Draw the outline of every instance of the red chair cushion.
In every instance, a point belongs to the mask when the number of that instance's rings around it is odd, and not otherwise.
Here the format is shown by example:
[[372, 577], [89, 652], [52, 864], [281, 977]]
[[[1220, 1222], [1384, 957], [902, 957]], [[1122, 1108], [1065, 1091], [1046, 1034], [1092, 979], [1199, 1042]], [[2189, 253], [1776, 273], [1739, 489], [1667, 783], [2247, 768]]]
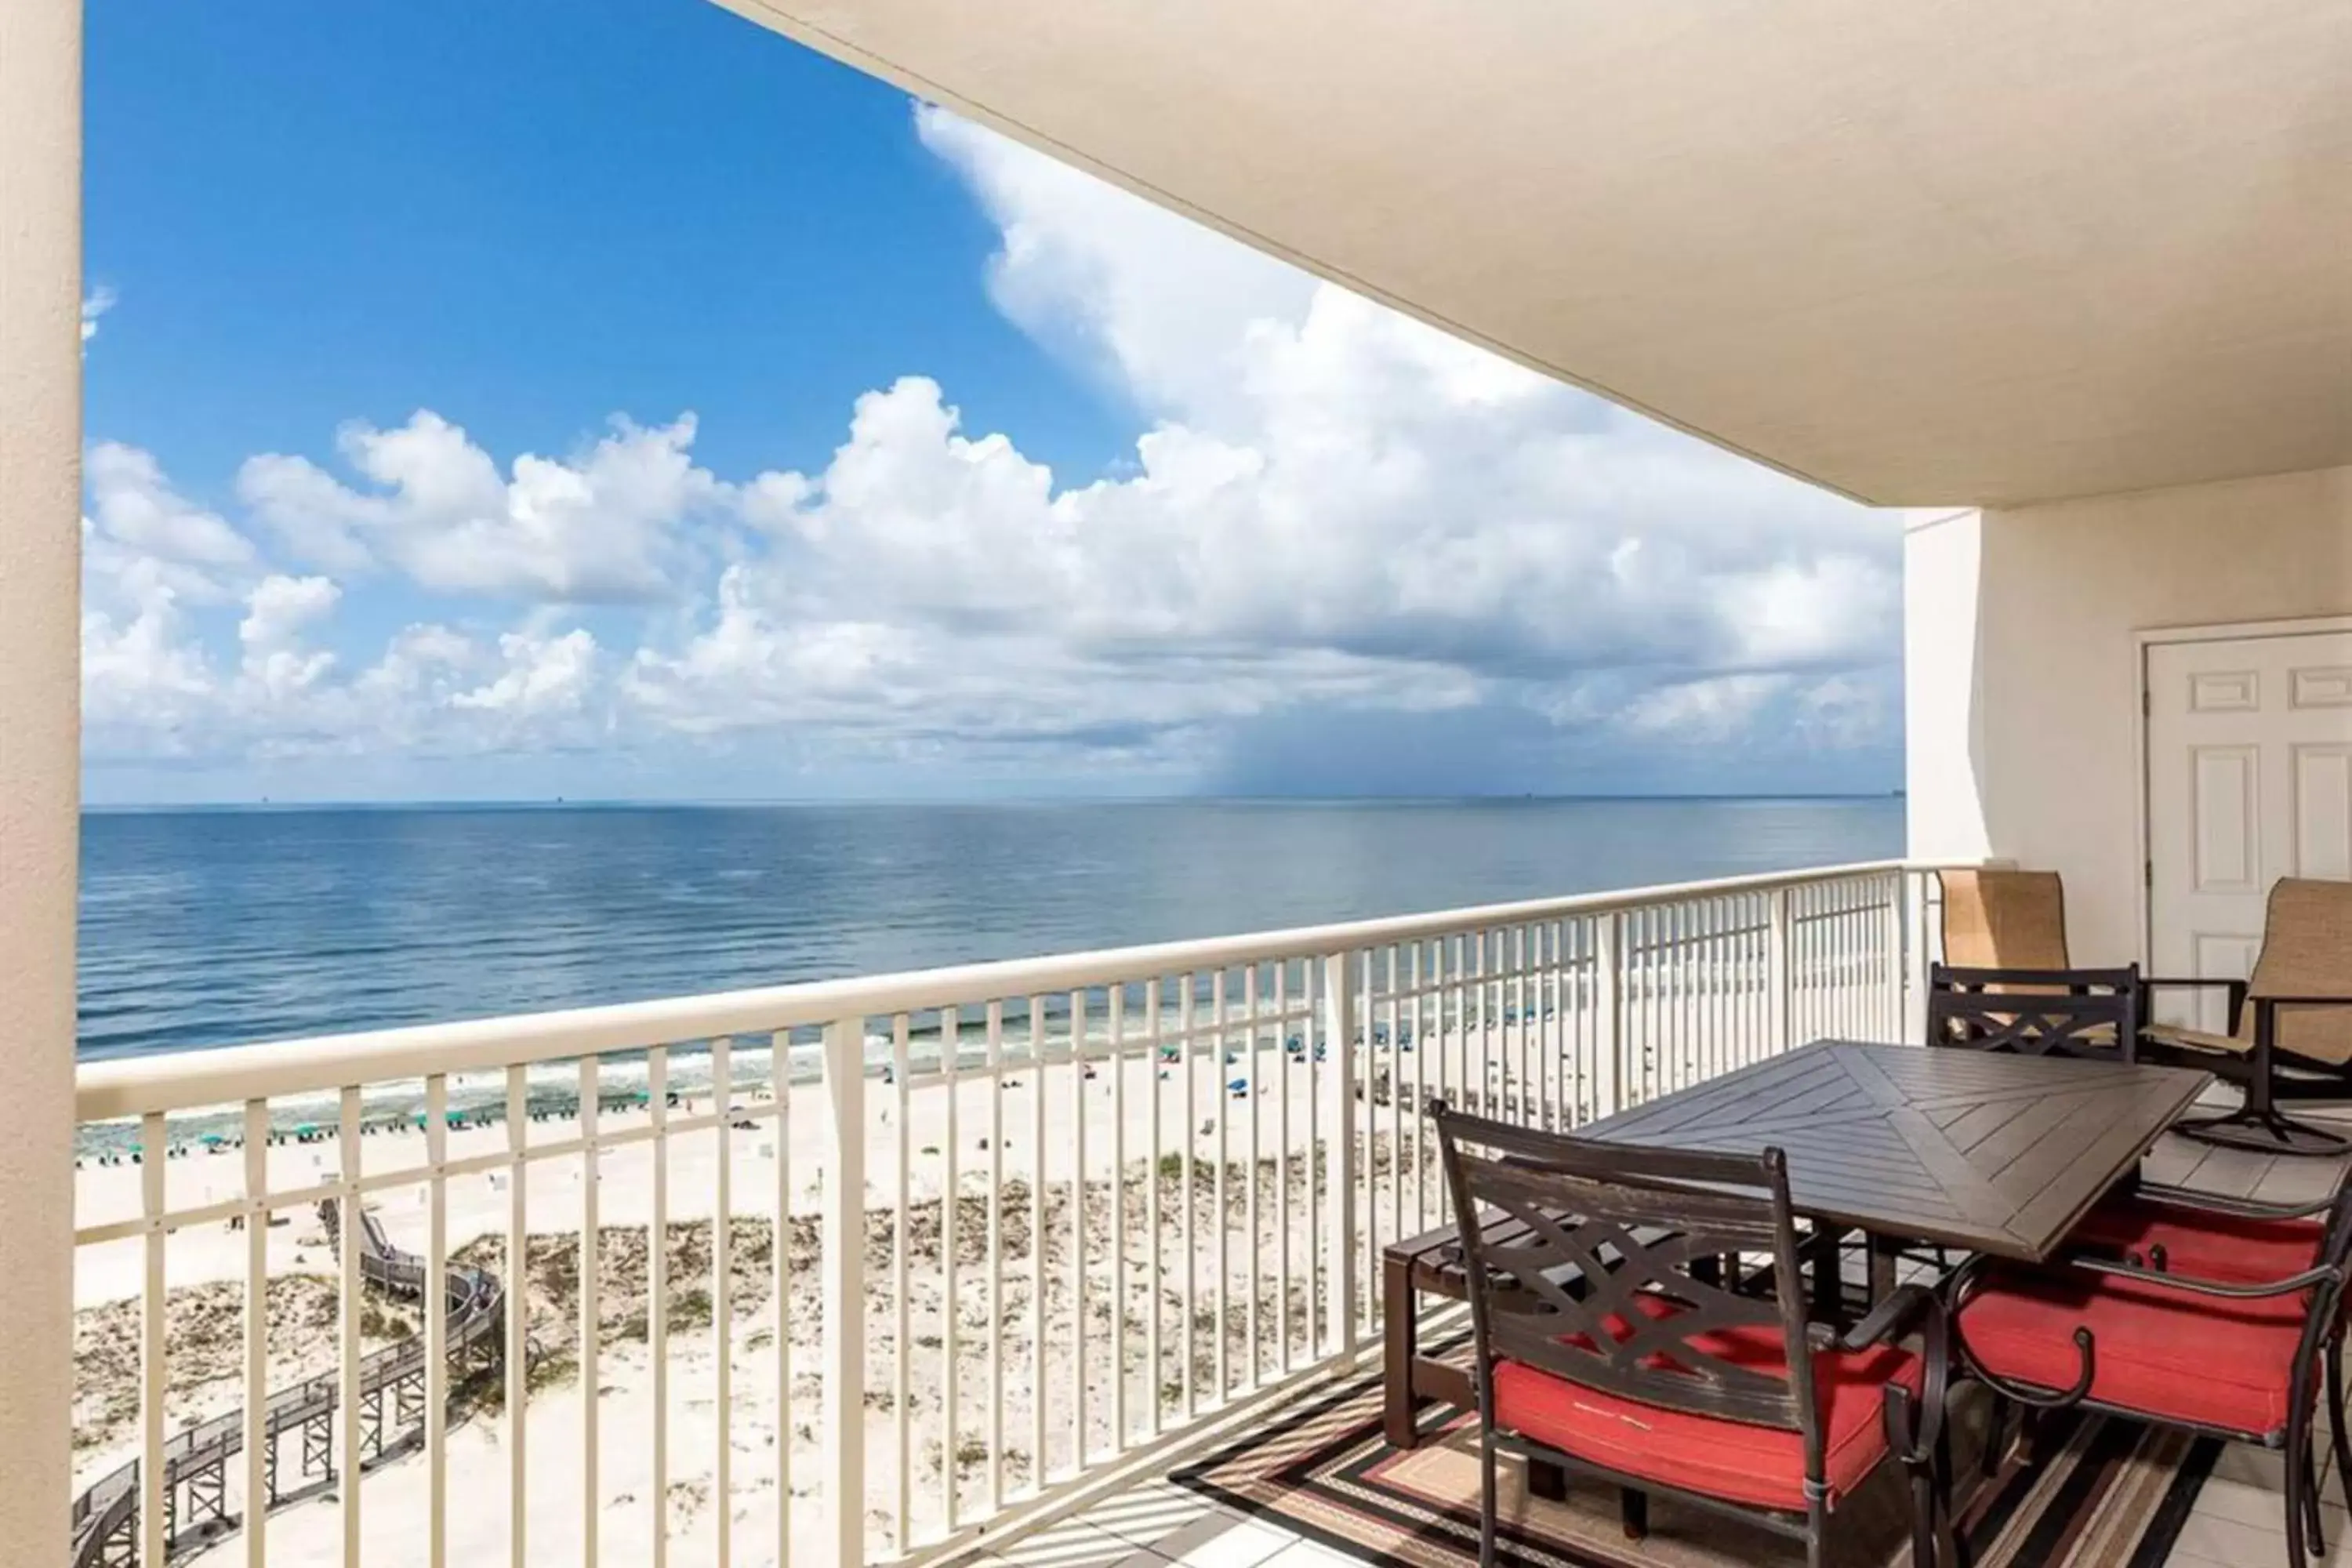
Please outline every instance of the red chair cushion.
[[2289, 1420], [2292, 1369], [2309, 1308], [2302, 1293], [2244, 1301], [2202, 1297], [2178, 1289], [2069, 1269], [1995, 1271], [1965, 1303], [1955, 1322], [1969, 1356], [1993, 1375], [2048, 1389], [2070, 1389], [2080, 1374], [2080, 1356], [2071, 1335], [2079, 1325], [2092, 1331], [2094, 1371], [2091, 1398], [2160, 1420], [2192, 1423], [2263, 1436], [2280, 1432]]
[[[1496, 1420], [1499, 1426], [1578, 1458], [1631, 1476], [1744, 1505], [1796, 1511], [1806, 1510], [1804, 1453], [1801, 1434], [1676, 1411], [1588, 1388], [1527, 1363], [1503, 1360], [1495, 1368]], [[1883, 1387], [1893, 1382], [1918, 1395], [1924, 1366], [1916, 1354], [1887, 1345], [1853, 1352], [1816, 1352], [1812, 1362], [1824, 1437], [1824, 1468], [1832, 1506], [1863, 1480], [1887, 1453], [1882, 1413]], [[1788, 1369], [1782, 1336], [1776, 1328], [1738, 1327], [1694, 1334], [1689, 1342], [1699, 1352], [1760, 1373], [1785, 1377]], [[1653, 1297], [1642, 1297], [1640, 1310], [1655, 1318], [1674, 1315], [1682, 1310]], [[1610, 1331], [1622, 1339], [1627, 1327], [1612, 1319]], [[1646, 1365], [1671, 1366], [1664, 1357], [1652, 1356]]]
[[2162, 1247], [2166, 1270], [2215, 1281], [2250, 1283], [2283, 1280], [2315, 1266], [2325, 1230], [2319, 1220], [2269, 1220], [2203, 1212], [2126, 1195], [2108, 1199], [2093, 1211], [2070, 1237], [2070, 1245], [2119, 1256], [2135, 1256], [2153, 1268], [2156, 1247]]

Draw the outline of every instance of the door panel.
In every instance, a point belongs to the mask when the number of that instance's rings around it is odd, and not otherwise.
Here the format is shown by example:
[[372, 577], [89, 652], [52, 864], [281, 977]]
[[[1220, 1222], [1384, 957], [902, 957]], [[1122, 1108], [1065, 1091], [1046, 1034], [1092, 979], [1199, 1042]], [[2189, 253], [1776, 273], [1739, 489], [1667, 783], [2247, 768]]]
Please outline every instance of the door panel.
[[2306, 878], [2352, 879], [2352, 746], [2324, 742], [2294, 746], [2296, 854], [2296, 874]]
[[[2352, 631], [2150, 645], [2147, 658], [2150, 971], [2158, 975], [2243, 978], [2258, 952], [2267, 889], [2281, 876], [2352, 879]], [[2157, 997], [2157, 1017], [2215, 1029], [2227, 1026], [2221, 1000], [2176, 993]]]
[[2252, 745], [2192, 747], [2195, 839], [2194, 887], [2200, 893], [2241, 893], [2254, 890], [2260, 875], [2259, 751]]

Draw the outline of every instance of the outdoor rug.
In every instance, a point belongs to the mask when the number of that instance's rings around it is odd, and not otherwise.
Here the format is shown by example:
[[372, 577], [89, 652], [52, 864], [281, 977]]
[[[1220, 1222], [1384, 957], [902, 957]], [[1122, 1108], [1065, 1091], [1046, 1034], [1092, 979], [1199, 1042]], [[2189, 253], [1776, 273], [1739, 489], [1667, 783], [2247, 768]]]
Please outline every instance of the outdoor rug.
[[[1478, 1471], [1475, 1420], [1458, 1410], [1424, 1408], [1422, 1446], [1407, 1453], [1390, 1448], [1381, 1436], [1380, 1378], [1375, 1374], [1280, 1412], [1269, 1426], [1171, 1476], [1176, 1484], [1383, 1568], [1474, 1568], [1477, 1559]], [[2042, 1427], [2042, 1461], [2029, 1470], [2011, 1462], [1990, 1480], [1976, 1474], [1988, 1402], [1971, 1386], [1954, 1405], [1958, 1522], [1978, 1568], [2161, 1568], [2221, 1447], [2219, 1442], [2095, 1415], [2049, 1417]], [[1517, 1461], [1500, 1461], [1502, 1568], [1709, 1568], [1730, 1564], [1803, 1568], [1802, 1544], [1661, 1497], [1653, 1499], [1648, 1538], [1636, 1543], [1623, 1538], [1615, 1489], [1571, 1476], [1566, 1502], [1529, 1498]], [[1892, 1568], [1909, 1563], [1907, 1495], [1899, 1466], [1887, 1465], [1838, 1510], [1831, 1561], [1840, 1568]]]

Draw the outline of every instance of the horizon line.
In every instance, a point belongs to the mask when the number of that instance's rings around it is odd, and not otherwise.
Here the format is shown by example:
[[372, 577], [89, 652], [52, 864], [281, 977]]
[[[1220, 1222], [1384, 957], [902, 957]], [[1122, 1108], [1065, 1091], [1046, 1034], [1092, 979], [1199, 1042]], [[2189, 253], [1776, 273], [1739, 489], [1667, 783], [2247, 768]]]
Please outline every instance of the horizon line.
[[1684, 791], [1622, 791], [1495, 794], [1294, 795], [1245, 794], [992, 795], [948, 798], [916, 796], [635, 797], [501, 796], [378, 800], [333, 798], [201, 802], [83, 802], [82, 814], [133, 814], [441, 810], [657, 810], [786, 809], [846, 807], [1239, 805], [1418, 805], [1809, 801], [1881, 801], [1905, 798], [1904, 788], [1891, 790], [1689, 792]]

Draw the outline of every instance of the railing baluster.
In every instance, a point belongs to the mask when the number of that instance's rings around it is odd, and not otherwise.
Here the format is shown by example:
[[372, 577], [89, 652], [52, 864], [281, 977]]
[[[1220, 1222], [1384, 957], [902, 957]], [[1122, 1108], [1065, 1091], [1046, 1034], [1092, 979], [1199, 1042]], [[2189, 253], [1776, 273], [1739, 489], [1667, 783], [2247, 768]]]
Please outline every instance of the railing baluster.
[[[530, 1350], [528, 1301], [529, 1262], [527, 1134], [529, 1110], [527, 1069], [518, 1064], [506, 1069], [505, 1102], [509, 1158], [509, 1192], [502, 1302], [504, 1337], [505, 1434], [508, 1458], [509, 1568], [528, 1568], [528, 1473], [526, 1444]], [[358, 1095], [348, 1089], [351, 1119], [356, 1122]], [[346, 1248], [355, 1279], [356, 1254]], [[355, 1552], [347, 1568], [357, 1568]], [[356, 1383], [356, 1366], [350, 1376]]]
[[1258, 1173], [1262, 1146], [1261, 1101], [1264, 1084], [1260, 1044], [1259, 966], [1254, 962], [1244, 970], [1244, 1005], [1248, 1019], [1244, 1075], [1248, 1084], [1247, 1135], [1249, 1149], [1244, 1174], [1245, 1212], [1244, 1244], [1247, 1258], [1245, 1308], [1248, 1319], [1245, 1338], [1248, 1366], [1243, 1387], [1255, 1390], [1263, 1380], [1260, 1316], [1262, 1299], [1262, 1237]]
[[1546, 1125], [1553, 1131], [1565, 1131], [1571, 1124], [1573, 1079], [1566, 980], [1569, 973], [1568, 922], [1562, 920], [1547, 922], [1544, 938], [1548, 954], [1542, 979], [1543, 1027], [1539, 1046], [1548, 1064], [1550, 1087]]
[[668, 1226], [667, 1047], [656, 1046], [647, 1052], [646, 1101], [652, 1131], [650, 1198], [651, 1215], [646, 1235], [647, 1310], [652, 1416], [648, 1425], [652, 1480], [648, 1492], [651, 1562], [658, 1568], [667, 1561], [669, 1475], [667, 1451], [670, 1400], [668, 1374], [668, 1318], [670, 1291], [667, 1239]]
[[1357, 1000], [1350, 970], [1352, 953], [1339, 952], [1323, 959], [1326, 1026], [1334, 1070], [1328, 1075], [1332, 1148], [1329, 1194], [1329, 1327], [1334, 1351], [1351, 1353], [1356, 1349], [1359, 1320], [1355, 1210], [1357, 1167], [1353, 1093]]
[[243, 1109], [244, 1223], [247, 1228], [244, 1339], [245, 1358], [241, 1441], [245, 1450], [245, 1550], [248, 1568], [267, 1568], [267, 1518], [272, 1499], [268, 1429], [268, 1147], [269, 1125], [267, 1100], [248, 1100]]
[[1306, 1171], [1303, 1181], [1303, 1201], [1307, 1235], [1304, 1268], [1304, 1345], [1309, 1361], [1321, 1356], [1324, 1205], [1319, 1184], [1325, 1177], [1324, 1079], [1328, 1042], [1324, 1034], [1328, 1025], [1320, 1011], [1321, 960], [1311, 956], [1302, 961], [1302, 1036], [1307, 1059]]
[[961, 1300], [959, 1292], [960, 1141], [958, 1110], [961, 1093], [959, 1075], [961, 1011], [951, 1005], [939, 1010], [939, 1094], [943, 1098], [942, 1175], [940, 1188], [940, 1283], [941, 1507], [944, 1531], [951, 1535], [958, 1527], [958, 1497], [960, 1475], [960, 1342]]
[[[1393, 1242], [1405, 1239], [1404, 1222], [1405, 1158], [1402, 1039], [1402, 1023], [1400, 1009], [1398, 954], [1396, 944], [1387, 944], [1382, 951], [1386, 986], [1387, 1043], [1372, 1054], [1385, 1078], [1389, 1131], [1389, 1239]], [[1380, 1290], [1369, 1293], [1375, 1312], [1385, 1307]]]
[[578, 1320], [580, 1384], [582, 1392], [582, 1559], [584, 1568], [598, 1568], [601, 1509], [599, 1448], [600, 1236], [599, 1198], [601, 1166], [597, 1128], [601, 1079], [599, 1058], [583, 1057], [578, 1064], [579, 1129], [583, 1150]]
[[775, 1312], [774, 1343], [776, 1361], [773, 1416], [776, 1431], [776, 1485], [775, 1568], [789, 1568], [793, 1546], [793, 1450], [796, 1425], [793, 1418], [792, 1251], [791, 1113], [790, 1030], [777, 1030], [771, 1037], [771, 1090], [775, 1105], [775, 1178], [771, 1242], [772, 1289]]
[[1904, 990], [1904, 935], [1906, 922], [1906, 876], [1898, 870], [1881, 880], [1882, 912], [1881, 930], [1882, 958], [1878, 983], [1881, 997], [1880, 1026], [1885, 1032], [1880, 1037], [1892, 1042], [1905, 1038], [1903, 1025]]
[[165, 1481], [166, 1312], [167, 1294], [166, 1260], [166, 1121], [162, 1112], [150, 1112], [142, 1117], [140, 1149], [142, 1204], [144, 1225], [144, 1272], [142, 1300], [140, 1516], [140, 1565], [164, 1564], [169, 1541], [168, 1500]]
[[1071, 1327], [1073, 1475], [1084, 1473], [1087, 1458], [1087, 1276], [1086, 1207], [1087, 1197], [1085, 1086], [1085, 1041], [1087, 1026], [1087, 996], [1081, 989], [1069, 995], [1070, 1073], [1073, 1112], [1070, 1208], [1072, 1322]]
[[1112, 1455], [1123, 1454], [1129, 1445], [1127, 1348], [1128, 1282], [1128, 1237], [1125, 1200], [1127, 1186], [1126, 1143], [1126, 1085], [1129, 1070], [1124, 1035], [1124, 983], [1114, 983], [1108, 988], [1108, 1028], [1111, 1061], [1111, 1178], [1109, 1186], [1112, 1259], [1111, 1315], [1111, 1394]]
[[1047, 1412], [1049, 1387], [1045, 1309], [1047, 1282], [1045, 1222], [1047, 1072], [1044, 996], [1033, 993], [1027, 1000], [1033, 1093], [1029, 1096], [1031, 1163], [1029, 1244], [1030, 1249], [1030, 1319], [1032, 1358], [1032, 1474], [1034, 1492], [1042, 1496], [1049, 1482]]
[[[1432, 973], [1431, 977], [1433, 1037], [1423, 1043], [1425, 1048], [1434, 1052], [1437, 1070], [1437, 1095], [1459, 1110], [1464, 1103], [1456, 1098], [1450, 1057], [1454, 1029], [1448, 1018], [1448, 958], [1452, 938], [1442, 934], [1433, 940], [1431, 947]], [[1439, 1206], [1442, 1210], [1449, 1200], [1441, 1195]]]
[[1766, 1029], [1766, 1055], [1777, 1055], [1791, 1046], [1796, 1012], [1791, 948], [1791, 907], [1789, 889], [1780, 888], [1771, 891], [1768, 911], [1766, 991], [1768, 1012]]
[[1709, 1037], [1705, 1031], [1704, 960], [1706, 935], [1706, 910], [1702, 900], [1690, 900], [1680, 906], [1680, 939], [1677, 948], [1677, 971], [1682, 995], [1681, 1013], [1685, 1038], [1679, 1047], [1685, 1058], [1684, 1083], [1689, 1086], [1712, 1075]]
[[1163, 1429], [1163, 1405], [1160, 1391], [1167, 1377], [1163, 1361], [1162, 1320], [1164, 1313], [1162, 1226], [1162, 1162], [1165, 1152], [1163, 1091], [1164, 1036], [1160, 978], [1155, 975], [1145, 981], [1144, 1005], [1148, 1020], [1147, 1047], [1150, 1052], [1148, 1087], [1150, 1134], [1146, 1191], [1147, 1228], [1149, 1233], [1149, 1312], [1146, 1320], [1149, 1415], [1148, 1434], [1156, 1438]]
[[1227, 1171], [1231, 1162], [1228, 1108], [1232, 1098], [1228, 1085], [1230, 1027], [1226, 990], [1226, 971], [1221, 966], [1212, 975], [1213, 1039], [1215, 1157], [1213, 1178], [1213, 1208], [1216, 1231], [1214, 1364], [1216, 1385], [1213, 1405], [1221, 1405], [1230, 1399], [1233, 1386], [1230, 1362], [1232, 1244]]
[[1546, 1095], [1538, 1045], [1539, 1019], [1534, 1000], [1540, 961], [1540, 931], [1530, 925], [1514, 925], [1509, 937], [1510, 953], [1506, 1017], [1510, 1020], [1515, 1042], [1514, 1056], [1519, 1079], [1517, 1124], [1540, 1130]]
[[903, 1012], [893, 1016], [891, 1028], [895, 1188], [892, 1263], [893, 1339], [892, 1426], [897, 1456], [895, 1479], [894, 1540], [902, 1555], [913, 1548], [912, 1357], [910, 1281], [911, 1215], [914, 1204], [910, 1157], [915, 1134], [911, 1123], [910, 1016]]
[[718, 1445], [714, 1471], [716, 1561], [724, 1568], [732, 1562], [732, 1079], [731, 1038], [722, 1036], [711, 1042], [713, 1110], [718, 1121], [714, 1194], [715, 1215], [712, 1245], [712, 1313], [716, 1355], [715, 1393]]
[[446, 1568], [448, 1490], [446, 1425], [448, 1398], [447, 1222], [446, 1184], [448, 1103], [446, 1076], [436, 1072], [425, 1079], [428, 1183], [428, 1234], [425, 1277], [425, 1444], [427, 1472], [427, 1568]]
[[866, 1167], [862, 1019], [845, 1019], [826, 1026], [823, 1055], [828, 1136], [822, 1209], [824, 1386], [822, 1447], [828, 1468], [824, 1491], [829, 1515], [827, 1568], [857, 1568], [865, 1562], [865, 1437], [864, 1179]]
[[[1427, 1142], [1425, 1065], [1428, 1045], [1423, 989], [1423, 942], [1416, 939], [1408, 945], [1407, 982], [1412, 993], [1410, 1035], [1413, 1076], [1413, 1095], [1410, 1122], [1413, 1142], [1413, 1194], [1414, 1234], [1428, 1230], [1428, 1192], [1427, 1163], [1424, 1152]], [[1399, 1079], [1408, 1039], [1401, 1034], [1394, 1041]]]
[[1595, 1043], [1599, 1080], [1595, 1089], [1594, 1115], [1604, 1118], [1618, 1113], [1628, 1102], [1626, 1097], [1628, 1037], [1625, 1024], [1624, 958], [1622, 952], [1624, 920], [1622, 913], [1613, 911], [1596, 916], [1594, 925]]
[[1181, 1390], [1183, 1413], [1188, 1422], [1197, 1415], [1198, 1254], [1196, 1234], [1197, 1193], [1196, 1188], [1196, 1129], [1195, 1000], [1198, 974], [1187, 971], [1181, 978], [1180, 1025], [1183, 1117], [1181, 1174], [1181, 1245], [1183, 1256], [1183, 1289], [1181, 1331]]
[[[362, 1471], [361, 1381], [365, 1301], [358, 1237], [362, 1234], [360, 1186], [362, 1176], [362, 1089], [351, 1084], [339, 1090], [339, 1183], [335, 1200], [339, 1249], [339, 1367], [337, 1398], [340, 1421], [341, 1468], [338, 1480], [344, 1568], [360, 1568], [362, 1554], [360, 1480]], [[523, 1492], [519, 1489], [513, 1506], [520, 1520]], [[524, 1568], [519, 1546], [512, 1568]], [[515, 1463], [520, 1466], [520, 1444], [515, 1445]], [[510, 1271], [511, 1278], [520, 1280], [520, 1271]]]
[[992, 997], [985, 1005], [986, 1057], [989, 1083], [989, 1168], [987, 1224], [989, 1344], [987, 1503], [992, 1516], [1003, 1509], [1004, 1498], [1004, 1405], [1007, 1389], [1003, 1361], [1004, 1289], [1003, 1200], [1004, 1074], [1003, 1000]]
[[1278, 1370], [1286, 1375], [1293, 1364], [1289, 1321], [1289, 1301], [1292, 1281], [1291, 1241], [1292, 1219], [1290, 1151], [1294, 1139], [1289, 1083], [1293, 1070], [1288, 1049], [1289, 1028], [1288, 980], [1290, 959], [1281, 958], [1274, 965], [1273, 1005], [1276, 1020], [1276, 1053], [1277, 1120], [1280, 1130], [1276, 1153], [1276, 1281], [1275, 1321]]

